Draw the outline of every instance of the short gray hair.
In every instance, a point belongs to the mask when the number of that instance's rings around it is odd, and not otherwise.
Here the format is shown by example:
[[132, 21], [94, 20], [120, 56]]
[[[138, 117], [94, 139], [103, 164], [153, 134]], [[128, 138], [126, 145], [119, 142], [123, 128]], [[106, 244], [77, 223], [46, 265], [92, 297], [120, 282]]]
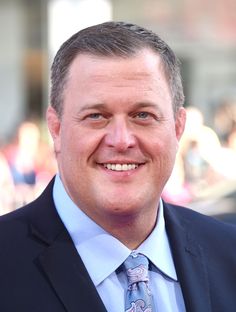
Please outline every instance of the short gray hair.
[[180, 72], [180, 63], [172, 49], [156, 34], [152, 31], [131, 23], [119, 22], [107, 22], [86, 28], [76, 33], [63, 43], [55, 57], [51, 69], [51, 93], [50, 98], [52, 106], [60, 117], [63, 111], [63, 93], [66, 83], [70, 66], [73, 61], [78, 54], [83, 53], [99, 56], [115, 57], [129, 57], [135, 54], [143, 48], [149, 48], [155, 52], [161, 57], [164, 67], [165, 72], [172, 96], [172, 106], [175, 114], [184, 102], [184, 95]]

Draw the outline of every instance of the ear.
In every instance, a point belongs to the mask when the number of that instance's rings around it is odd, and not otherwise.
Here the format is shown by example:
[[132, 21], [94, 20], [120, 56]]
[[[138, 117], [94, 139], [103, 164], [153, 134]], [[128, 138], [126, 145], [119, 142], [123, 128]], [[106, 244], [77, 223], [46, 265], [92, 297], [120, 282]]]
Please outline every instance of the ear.
[[61, 122], [60, 118], [59, 118], [58, 114], [52, 106], [49, 106], [46, 113], [46, 118], [49, 131], [53, 140], [54, 146], [54, 150], [56, 154], [56, 155], [60, 152], [61, 146], [60, 142], [61, 142], [60, 136]]
[[175, 118], [175, 125], [176, 137], [178, 141], [180, 140], [184, 131], [186, 122], [186, 110], [182, 107], [180, 107], [177, 112]]

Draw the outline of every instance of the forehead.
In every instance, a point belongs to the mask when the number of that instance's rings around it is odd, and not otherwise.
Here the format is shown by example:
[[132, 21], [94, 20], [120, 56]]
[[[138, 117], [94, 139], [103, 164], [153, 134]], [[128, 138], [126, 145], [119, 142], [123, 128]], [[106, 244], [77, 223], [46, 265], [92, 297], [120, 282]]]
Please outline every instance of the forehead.
[[64, 91], [64, 101], [67, 111], [73, 110], [77, 112], [85, 108], [92, 107], [99, 104], [105, 106], [117, 111], [125, 111], [130, 109], [136, 105], [141, 103], [146, 105], [151, 103], [160, 108], [168, 110], [172, 110], [172, 98], [168, 83], [163, 68], [161, 57], [150, 50], [143, 50], [138, 53], [127, 58], [115, 57], [110, 57], [96, 56], [88, 54], [78, 54], [71, 65], [68, 77]]
[[124, 104], [142, 102], [160, 102], [171, 103], [171, 98], [170, 91], [164, 71], [162, 61], [160, 56], [151, 50], [144, 49], [134, 55], [125, 58], [112, 56], [113, 57], [90, 55], [92, 54], [79, 54], [72, 63], [70, 68], [64, 92], [64, 99], [70, 106], [74, 103], [76, 106], [87, 105], [84, 103], [90, 103], [94, 104], [99, 103], [119, 103], [118, 107]]
[[124, 75], [128, 78], [127, 75], [130, 75], [138, 77], [143, 76], [154, 76], [160, 74], [164, 74], [164, 69], [163, 62], [159, 54], [155, 53], [150, 49], [145, 48], [135, 54], [128, 56], [124, 57], [118, 56], [104, 56], [88, 54], [78, 54], [70, 65], [68, 78], [72, 78], [76, 76], [80, 73], [83, 73], [84, 78], [90, 77], [97, 78], [105, 77], [109, 74], [109, 79], [110, 79], [116, 76], [121, 77]]

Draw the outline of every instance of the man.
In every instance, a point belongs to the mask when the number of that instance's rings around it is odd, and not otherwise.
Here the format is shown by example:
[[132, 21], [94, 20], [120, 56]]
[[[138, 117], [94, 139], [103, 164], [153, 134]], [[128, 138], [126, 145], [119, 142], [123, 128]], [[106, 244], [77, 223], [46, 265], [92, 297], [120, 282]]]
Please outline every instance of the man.
[[[161, 193], [172, 171], [179, 142], [185, 126], [185, 111], [182, 106], [184, 101], [178, 62], [172, 50], [154, 33], [136, 25], [119, 22], [107, 22], [80, 31], [67, 40], [58, 51], [52, 66], [51, 104], [47, 112], [48, 126], [54, 142], [54, 148], [58, 163], [59, 173], [37, 200], [15, 212], [2, 217], [0, 223], [0, 310], [5, 312], [68, 311], [112, 311], [187, 311], [196, 312], [235, 311], [236, 298], [235, 293], [236, 229], [188, 209], [167, 204], [161, 200]], [[128, 284], [134, 268], [128, 267], [128, 278], [124, 268], [127, 259], [137, 259], [141, 257], [150, 264], [147, 270], [143, 263], [140, 267], [142, 273], [149, 274], [144, 281]], [[135, 288], [138, 296], [141, 286], [148, 286], [150, 302], [145, 299], [125, 299], [127, 290], [132, 298]]]

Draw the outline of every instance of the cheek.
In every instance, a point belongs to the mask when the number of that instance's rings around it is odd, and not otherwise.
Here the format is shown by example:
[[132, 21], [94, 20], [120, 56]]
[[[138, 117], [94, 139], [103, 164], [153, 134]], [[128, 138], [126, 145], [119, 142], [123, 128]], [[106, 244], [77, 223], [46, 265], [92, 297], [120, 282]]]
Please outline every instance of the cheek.
[[161, 131], [154, 133], [150, 136], [149, 137], [149, 147], [153, 152], [153, 153], [158, 159], [158, 156], [166, 155], [175, 153], [177, 149], [178, 143], [178, 141], [175, 134], [175, 132], [171, 127], [165, 131]]
[[[100, 131], [92, 132], [86, 129], [80, 129], [79, 127], [75, 127], [70, 129], [64, 133], [64, 137], [62, 139], [63, 144], [61, 148], [63, 151], [64, 156], [69, 160], [67, 161], [73, 162], [74, 166], [81, 167], [86, 165], [92, 158], [99, 147], [102, 140], [102, 135], [98, 132]], [[84, 171], [87, 168], [83, 168]]]
[[176, 155], [178, 148], [178, 141], [174, 134], [168, 135], [170, 134], [164, 133], [163, 134], [159, 134], [159, 137], [154, 141], [149, 141], [153, 143], [150, 145], [152, 157], [154, 162], [156, 166], [156, 171], [159, 171], [159, 174], [168, 175], [172, 170], [175, 160]]

